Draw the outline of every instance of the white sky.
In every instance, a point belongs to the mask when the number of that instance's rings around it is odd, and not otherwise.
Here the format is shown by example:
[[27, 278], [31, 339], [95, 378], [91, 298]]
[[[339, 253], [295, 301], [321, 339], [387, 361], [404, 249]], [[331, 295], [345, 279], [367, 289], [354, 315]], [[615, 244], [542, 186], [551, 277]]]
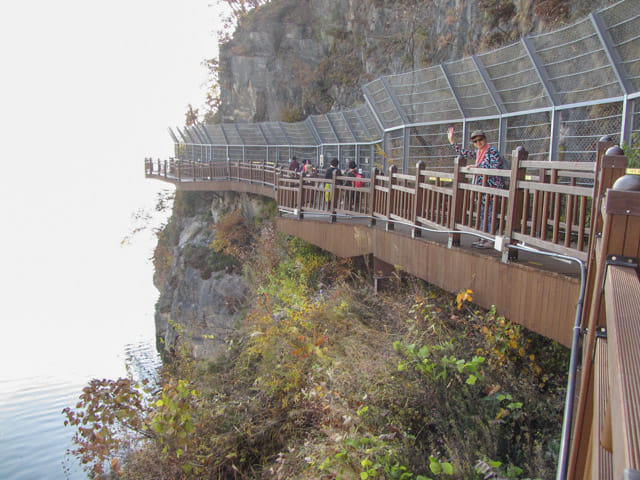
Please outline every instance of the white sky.
[[[99, 358], [122, 345], [113, 346], [108, 333], [126, 328], [131, 318], [148, 317], [147, 328], [153, 329], [152, 311], [157, 294], [152, 283], [150, 262], [152, 239], [145, 236], [128, 248], [118, 245], [131, 227], [131, 213], [154, 202], [155, 192], [167, 186], [144, 178], [143, 157], [166, 158], [172, 154], [172, 144], [166, 127], [183, 126], [187, 103], [199, 108], [205, 99], [203, 59], [217, 56], [217, 9], [214, 0], [92, 0], [26, 1], [5, 2], [0, 13], [0, 129], [3, 148], [0, 175], [0, 253], [0, 281], [3, 347], [0, 351], [0, 376], [34, 374], [66, 367], [75, 358], [80, 374], [100, 369]], [[70, 335], [78, 345], [68, 348]]]

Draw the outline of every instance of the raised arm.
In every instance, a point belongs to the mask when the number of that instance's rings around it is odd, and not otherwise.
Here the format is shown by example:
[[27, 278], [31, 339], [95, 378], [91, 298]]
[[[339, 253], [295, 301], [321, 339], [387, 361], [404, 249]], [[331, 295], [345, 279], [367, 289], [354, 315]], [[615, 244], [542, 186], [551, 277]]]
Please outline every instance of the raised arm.
[[454, 137], [455, 135], [455, 127], [449, 127], [447, 131], [447, 135], [449, 142], [454, 148], [459, 155], [462, 155], [470, 159], [475, 159], [475, 153], [472, 151], [464, 149], [459, 144], [455, 143]]

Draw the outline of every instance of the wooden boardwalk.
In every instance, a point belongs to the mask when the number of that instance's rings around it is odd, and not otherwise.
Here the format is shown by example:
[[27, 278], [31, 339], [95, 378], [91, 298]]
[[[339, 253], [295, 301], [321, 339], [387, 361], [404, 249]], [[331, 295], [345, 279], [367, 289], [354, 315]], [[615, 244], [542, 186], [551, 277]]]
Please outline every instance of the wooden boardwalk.
[[[274, 198], [279, 208], [278, 228], [343, 257], [372, 255], [376, 285], [392, 275], [398, 268], [454, 293], [471, 287], [475, 302], [484, 307], [495, 305], [499, 313], [519, 324], [572, 348], [572, 365], [558, 478], [623, 478], [625, 469], [640, 470], [640, 287], [636, 260], [640, 257], [640, 192], [609, 190], [626, 169], [626, 157], [609, 142], [600, 142], [596, 162], [532, 162], [522, 148], [513, 151], [511, 170], [490, 170], [508, 183], [508, 189], [489, 188], [486, 184], [486, 169], [469, 168], [459, 158], [448, 171], [428, 170], [419, 162], [414, 175], [398, 173], [393, 166], [384, 175], [374, 171], [371, 178], [359, 179], [365, 186], [352, 187], [348, 177], [320, 178], [300, 175], [270, 164], [208, 163], [145, 160], [145, 176], [167, 181], [186, 191], [232, 191], [258, 194]], [[476, 238], [490, 239], [494, 248], [480, 251], [469, 246]]]

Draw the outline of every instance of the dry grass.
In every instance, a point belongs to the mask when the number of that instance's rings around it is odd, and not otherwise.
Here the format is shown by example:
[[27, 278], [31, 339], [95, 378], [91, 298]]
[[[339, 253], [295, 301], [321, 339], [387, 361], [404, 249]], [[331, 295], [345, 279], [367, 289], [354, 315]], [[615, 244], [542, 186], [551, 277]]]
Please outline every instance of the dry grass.
[[[203, 393], [197, 416], [198, 449], [181, 459], [200, 465], [196, 478], [319, 479], [402, 478], [406, 479], [441, 478], [432, 471], [434, 463], [451, 466], [454, 479], [478, 478], [473, 466], [480, 460], [496, 460], [522, 468], [524, 476], [546, 478], [553, 476], [560, 427], [567, 362], [567, 350], [506, 322], [493, 312], [481, 312], [468, 302], [458, 311], [455, 297], [412, 278], [400, 279], [391, 291], [376, 295], [366, 280], [366, 271], [297, 241], [282, 240], [265, 226], [254, 255], [263, 259], [248, 276], [258, 281], [255, 298], [242, 325], [230, 340], [228, 354], [214, 362], [199, 364], [189, 371], [173, 373], [185, 377]], [[156, 472], [160, 456], [151, 444], [144, 452], [130, 457], [131, 478], [145, 478], [144, 470]], [[474, 354], [486, 357], [475, 384], [466, 384], [467, 372], [445, 364], [443, 358], [470, 363]], [[432, 352], [425, 358], [410, 357], [407, 349], [412, 345]], [[445, 377], [420, 371], [419, 365], [429, 364], [447, 373]], [[175, 461], [166, 470], [174, 473], [181, 462]], [[308, 295], [296, 296], [296, 288]]]

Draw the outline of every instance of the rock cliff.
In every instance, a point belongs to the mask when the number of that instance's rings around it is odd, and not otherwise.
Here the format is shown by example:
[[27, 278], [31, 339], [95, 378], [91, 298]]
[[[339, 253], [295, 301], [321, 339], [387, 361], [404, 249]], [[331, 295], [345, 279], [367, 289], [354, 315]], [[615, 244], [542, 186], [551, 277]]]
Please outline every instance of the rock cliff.
[[570, 22], [583, 17], [593, 10], [611, 4], [612, 0], [431, 0], [274, 0], [255, 10], [243, 19], [230, 41], [220, 48], [220, 71], [221, 103], [219, 119], [224, 122], [299, 121], [310, 115], [346, 108], [362, 101], [360, 86], [382, 75], [405, 72], [453, 60], [515, 42], [523, 36], [557, 28], [564, 22]]
[[161, 349], [175, 347], [178, 337], [188, 340], [192, 345], [196, 357], [206, 357], [215, 356], [223, 345], [228, 332], [234, 328], [248, 290], [240, 265], [231, 258], [214, 251], [211, 245], [216, 235], [216, 225], [224, 215], [239, 210], [244, 217], [250, 220], [262, 215], [271, 204], [270, 200], [244, 194], [227, 193], [195, 193], [177, 192], [172, 217], [160, 236], [154, 255], [155, 272], [154, 283], [161, 293], [157, 303], [155, 317], [156, 333]]

